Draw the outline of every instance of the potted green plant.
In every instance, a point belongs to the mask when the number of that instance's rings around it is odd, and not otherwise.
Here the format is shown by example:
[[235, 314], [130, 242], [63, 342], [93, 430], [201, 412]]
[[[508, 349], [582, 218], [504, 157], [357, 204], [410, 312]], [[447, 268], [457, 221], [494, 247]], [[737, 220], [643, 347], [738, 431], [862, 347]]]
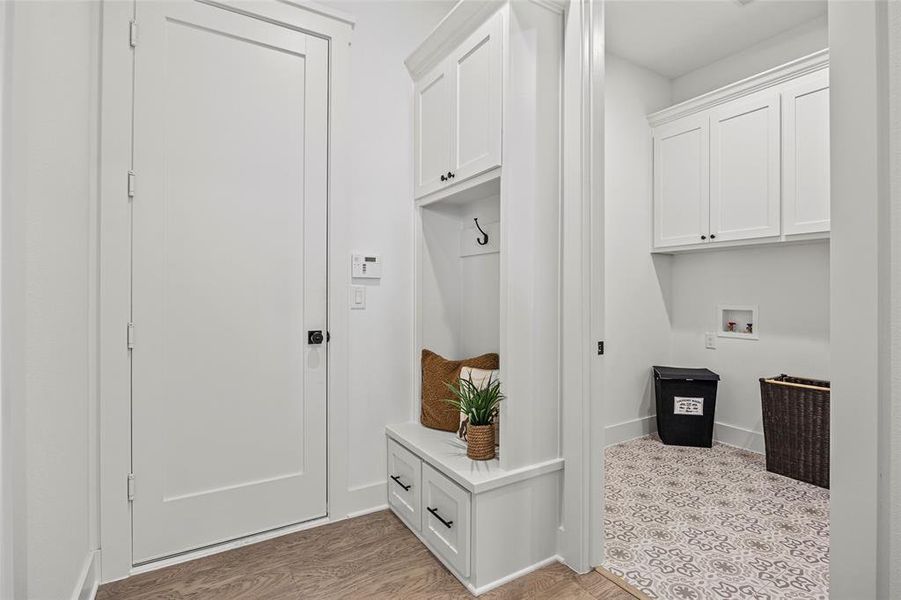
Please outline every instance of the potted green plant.
[[446, 384], [454, 396], [446, 401], [460, 411], [466, 420], [467, 456], [474, 460], [489, 460], [495, 457], [495, 444], [493, 423], [498, 413], [499, 403], [505, 398], [500, 389], [500, 382], [491, 375], [482, 387], [474, 384], [471, 377], [467, 379], [459, 379], [456, 384]]

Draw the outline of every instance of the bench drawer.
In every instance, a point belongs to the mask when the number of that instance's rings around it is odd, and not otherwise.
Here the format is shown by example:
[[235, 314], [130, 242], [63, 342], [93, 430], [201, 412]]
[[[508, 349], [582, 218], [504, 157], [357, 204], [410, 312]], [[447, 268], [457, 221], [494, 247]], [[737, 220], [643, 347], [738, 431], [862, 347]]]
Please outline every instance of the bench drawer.
[[422, 535], [433, 551], [440, 555], [463, 577], [468, 577], [470, 573], [470, 538], [471, 498], [468, 492], [434, 469], [426, 463], [422, 463]]
[[388, 502], [410, 527], [417, 531], [421, 531], [421, 494], [422, 460], [393, 440], [388, 439]]

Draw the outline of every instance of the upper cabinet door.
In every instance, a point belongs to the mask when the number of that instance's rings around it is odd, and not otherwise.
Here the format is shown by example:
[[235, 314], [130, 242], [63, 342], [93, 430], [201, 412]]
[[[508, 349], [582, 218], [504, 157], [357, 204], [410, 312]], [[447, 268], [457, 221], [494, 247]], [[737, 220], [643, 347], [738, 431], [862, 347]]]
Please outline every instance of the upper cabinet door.
[[776, 236], [780, 235], [780, 113], [779, 94], [770, 89], [725, 104], [715, 109], [711, 117], [711, 150], [710, 233], [714, 241], [740, 240]]
[[414, 193], [417, 198], [437, 190], [446, 185], [448, 173], [451, 167], [451, 116], [452, 82], [448, 70], [449, 62], [445, 61], [417, 81], [414, 87]]
[[655, 128], [653, 135], [654, 159], [654, 244], [656, 248], [663, 248], [704, 243], [708, 239], [709, 215], [709, 139], [708, 118], [705, 112], [701, 115], [692, 115]]
[[782, 95], [783, 147], [783, 233], [790, 234], [829, 232], [830, 228], [829, 110], [829, 78], [827, 69], [823, 69], [804, 76], [785, 86]]
[[453, 183], [501, 165], [503, 53], [503, 11], [491, 17], [451, 54], [450, 61], [453, 94], [452, 133], [452, 162], [449, 166]]

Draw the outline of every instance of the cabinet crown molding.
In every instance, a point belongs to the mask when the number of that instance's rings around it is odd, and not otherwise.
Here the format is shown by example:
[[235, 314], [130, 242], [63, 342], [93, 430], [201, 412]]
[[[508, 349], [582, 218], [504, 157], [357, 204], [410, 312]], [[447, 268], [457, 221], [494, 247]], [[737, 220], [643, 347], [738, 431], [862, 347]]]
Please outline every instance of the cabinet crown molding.
[[404, 61], [412, 78], [415, 82], [430, 69], [443, 59], [483, 22], [496, 11], [506, 4], [506, 0], [460, 0], [451, 10], [435, 27], [426, 38]]
[[[437, 64], [466, 39], [473, 31], [493, 14], [507, 4], [509, 0], [460, 0], [451, 10], [435, 27], [426, 38], [404, 61], [414, 82]], [[528, 0], [535, 4], [557, 13], [564, 13], [569, 3], [569, 0]]]
[[766, 89], [809, 73], [829, 67], [829, 50], [825, 49], [717, 89], [648, 115], [648, 120], [651, 127], [655, 127], [692, 114], [697, 113], [761, 90]]

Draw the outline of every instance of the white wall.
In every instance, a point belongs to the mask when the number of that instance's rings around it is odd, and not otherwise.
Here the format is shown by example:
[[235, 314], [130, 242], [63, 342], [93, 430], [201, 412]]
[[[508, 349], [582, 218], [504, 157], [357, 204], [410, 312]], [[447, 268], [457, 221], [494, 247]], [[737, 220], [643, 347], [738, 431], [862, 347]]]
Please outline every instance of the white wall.
[[885, 598], [886, 571], [898, 567], [884, 562], [888, 555], [878, 545], [890, 529], [884, 521], [887, 497], [880, 498], [885, 480], [885, 407], [888, 403], [890, 354], [890, 244], [888, 184], [887, 86], [886, 1], [829, 2], [830, 70], [830, 121], [832, 225], [831, 269], [832, 403], [830, 595], [834, 598]]
[[[0, 598], [13, 598], [12, 491], [12, 459], [11, 428], [8, 397], [5, 391], [0, 391]], [[5, 185], [3, 155], [7, 130], [6, 97], [10, 89], [6, 79], [8, 72], [5, 65], [10, 52], [11, 12], [11, 5], [7, 3], [0, 8], [0, 142], [0, 190], [4, 190]], [[2, 230], [4, 218], [2, 199], [8, 197], [5, 191], [0, 191], [0, 248], [3, 241]], [[0, 340], [3, 339], [2, 326], [3, 304], [2, 293], [0, 293]], [[0, 367], [0, 390], [4, 389], [3, 369]], [[0, 260], [0, 283], [3, 279], [3, 268]]]
[[19, 2], [14, 6], [9, 96], [9, 128], [4, 138], [3, 253], [3, 394], [15, 426], [14, 461], [15, 598], [59, 600], [79, 593], [96, 544], [96, 505], [93, 424], [96, 417], [93, 386], [93, 278], [96, 255], [92, 237], [96, 212], [97, 87], [99, 4], [82, 2]]
[[[829, 245], [823, 242], [802, 245], [736, 249], [704, 252], [676, 256], [673, 263], [672, 291], [673, 362], [679, 366], [710, 368], [721, 376], [716, 407], [716, 423], [732, 427], [718, 427], [717, 439], [763, 452], [759, 378], [782, 373], [829, 380]], [[717, 338], [715, 350], [705, 349], [704, 332], [717, 330], [716, 307], [724, 304], [759, 305], [758, 322], [755, 327], [760, 340]]]
[[890, 138], [889, 161], [891, 168], [891, 234], [892, 238], [891, 259], [892, 263], [891, 304], [892, 336], [891, 363], [891, 398], [886, 409], [886, 416], [884, 424], [887, 466], [886, 470], [885, 511], [889, 534], [879, 553], [883, 558], [880, 567], [883, 571], [881, 594], [886, 597], [901, 597], [901, 570], [896, 566], [901, 558], [901, 3], [893, 2], [888, 5], [889, 83]]
[[[366, 310], [350, 312], [349, 435], [349, 488], [359, 496], [353, 501], [361, 509], [384, 504], [385, 474], [384, 425], [409, 420], [412, 415], [410, 391], [412, 356], [411, 350], [413, 305], [412, 276], [413, 223], [412, 218], [412, 83], [403, 61], [452, 7], [453, 2], [405, 1], [333, 2], [334, 6], [356, 16], [352, 47], [351, 102], [352, 181], [351, 190], [350, 237], [355, 250], [380, 254], [383, 261], [383, 278], [367, 282]], [[350, 256], [331, 260], [350, 260]], [[347, 302], [344, 297], [332, 301]]]
[[671, 104], [671, 80], [608, 53], [606, 57], [605, 108], [605, 146], [606, 166], [605, 189], [606, 355], [605, 419], [607, 426], [606, 444], [617, 443], [653, 430], [654, 393], [651, 365], [670, 364], [672, 339], [668, 309], [672, 257], [650, 255], [651, 244], [651, 137], [646, 115]]
[[885, 421], [888, 466], [886, 476], [887, 480], [887, 494], [886, 509], [889, 533], [884, 548], [880, 548], [880, 554], [883, 558], [882, 568], [884, 573], [882, 583], [885, 597], [896, 597], [901, 595], [901, 570], [896, 567], [901, 556], [901, 3], [893, 2], [888, 5], [888, 29], [890, 89], [889, 101], [891, 136], [890, 140], [891, 190], [892, 281], [891, 286], [892, 303], [891, 400]]
[[762, 41], [752, 47], [686, 74], [673, 80], [673, 101], [679, 102], [734, 82], [828, 47], [828, 30], [826, 16], [814, 20]]

